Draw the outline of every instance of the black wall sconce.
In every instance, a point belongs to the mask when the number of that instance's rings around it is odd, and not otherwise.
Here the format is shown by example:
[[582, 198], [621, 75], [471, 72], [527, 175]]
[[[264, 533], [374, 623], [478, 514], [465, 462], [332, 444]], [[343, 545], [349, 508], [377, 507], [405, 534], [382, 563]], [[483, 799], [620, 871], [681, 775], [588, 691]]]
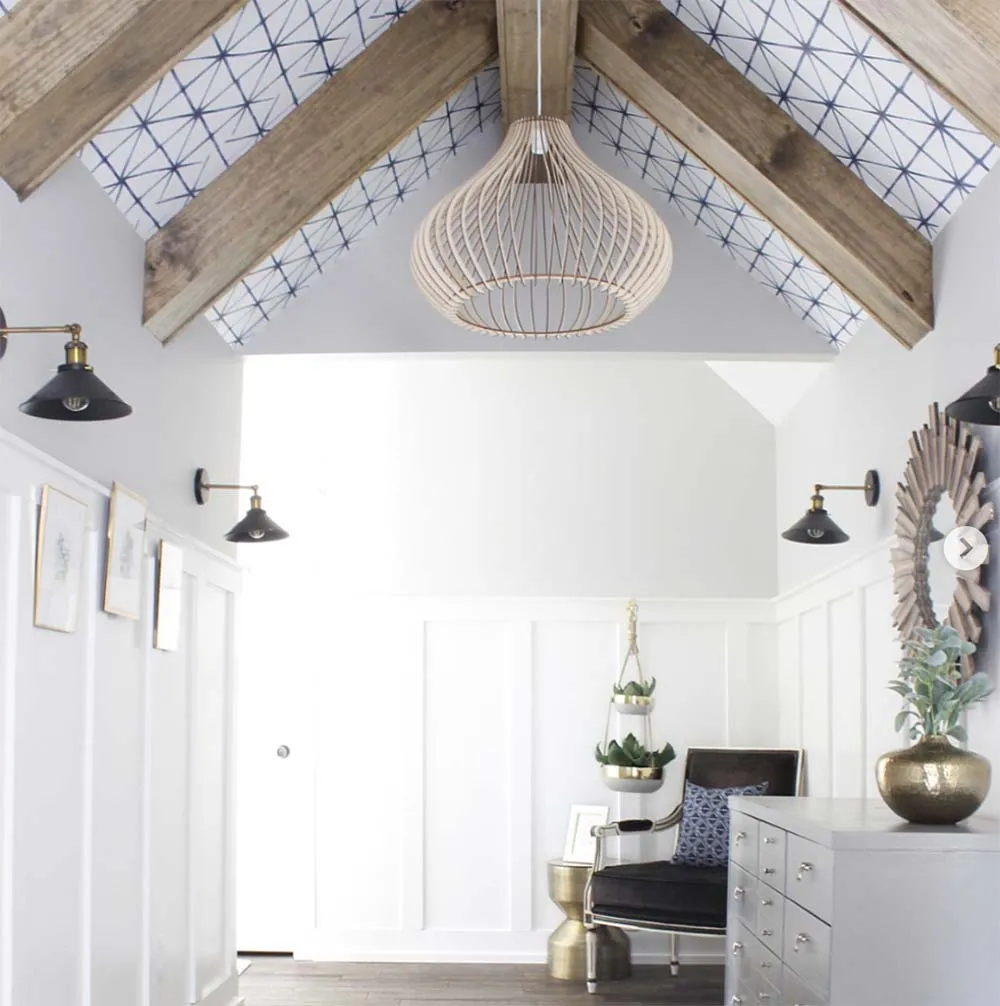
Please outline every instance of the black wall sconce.
[[969, 389], [966, 393], [946, 407], [945, 412], [949, 417], [972, 424], [983, 425], [1000, 425], [1000, 344], [994, 348], [994, 361], [983, 378]]
[[194, 478], [194, 493], [196, 501], [200, 506], [206, 504], [211, 490], [252, 490], [250, 508], [244, 518], [237, 523], [224, 537], [228, 541], [236, 543], [254, 543], [281, 540], [289, 537], [288, 533], [273, 521], [261, 507], [261, 498], [256, 485], [222, 484], [211, 483], [205, 469], [197, 468]]
[[87, 346], [81, 339], [81, 328], [77, 323], [62, 326], [8, 327], [4, 313], [0, 308], [0, 359], [6, 354], [8, 334], [63, 334], [71, 336], [65, 347], [66, 362], [58, 367], [56, 376], [18, 408], [24, 413], [38, 418], [69, 421], [97, 421], [121, 418], [132, 414], [132, 407], [121, 399], [93, 373], [93, 369], [87, 362]]
[[873, 507], [877, 504], [880, 492], [879, 476], [877, 470], [868, 470], [865, 475], [864, 485], [851, 486], [815, 484], [809, 511], [803, 517], [781, 534], [783, 538], [792, 542], [817, 545], [842, 543], [849, 540], [849, 535], [840, 528], [830, 517], [824, 506], [823, 491], [832, 490], [863, 491], [866, 505]]

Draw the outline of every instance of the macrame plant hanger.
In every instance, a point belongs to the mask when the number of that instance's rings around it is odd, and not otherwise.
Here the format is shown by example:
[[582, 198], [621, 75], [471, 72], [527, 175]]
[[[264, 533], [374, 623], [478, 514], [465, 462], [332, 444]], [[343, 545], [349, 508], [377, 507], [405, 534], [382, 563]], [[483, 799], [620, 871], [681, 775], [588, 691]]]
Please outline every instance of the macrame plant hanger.
[[[656, 679], [647, 680], [642, 669], [638, 641], [638, 603], [631, 599], [627, 605], [627, 622], [628, 644], [609, 704], [605, 730], [603, 751], [607, 753], [612, 737], [612, 718], [616, 715], [641, 718], [641, 742], [647, 752], [653, 752], [650, 715], [655, 705], [655, 698], [651, 693]], [[663, 781], [662, 766], [635, 767], [606, 764], [601, 766], [605, 783], [612, 790], [626, 792], [651, 792], [659, 789]], [[627, 678], [630, 661], [635, 665], [635, 677]]]

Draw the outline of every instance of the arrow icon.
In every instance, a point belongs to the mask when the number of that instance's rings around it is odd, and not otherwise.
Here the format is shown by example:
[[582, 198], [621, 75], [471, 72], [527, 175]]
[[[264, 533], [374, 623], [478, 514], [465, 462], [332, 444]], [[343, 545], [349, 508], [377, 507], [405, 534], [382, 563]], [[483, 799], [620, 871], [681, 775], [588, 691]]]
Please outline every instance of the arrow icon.
[[989, 545], [983, 533], [972, 526], [961, 526], [953, 529], [945, 538], [943, 545], [944, 558], [957, 570], [970, 571], [989, 561]]
[[961, 559], [967, 557], [975, 546], [974, 544], [969, 542], [966, 537], [962, 536], [958, 539], [964, 547], [960, 554]]

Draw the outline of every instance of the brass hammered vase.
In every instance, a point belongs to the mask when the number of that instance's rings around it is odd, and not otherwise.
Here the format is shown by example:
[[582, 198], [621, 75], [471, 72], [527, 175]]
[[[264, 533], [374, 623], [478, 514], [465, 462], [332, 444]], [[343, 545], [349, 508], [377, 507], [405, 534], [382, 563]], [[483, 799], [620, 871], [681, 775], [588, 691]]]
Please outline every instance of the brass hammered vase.
[[991, 780], [990, 761], [981, 755], [955, 747], [946, 736], [928, 735], [910, 747], [886, 753], [879, 758], [876, 768], [877, 785], [883, 800], [897, 815], [914, 824], [937, 825], [953, 825], [971, 816], [983, 803], [989, 791]]

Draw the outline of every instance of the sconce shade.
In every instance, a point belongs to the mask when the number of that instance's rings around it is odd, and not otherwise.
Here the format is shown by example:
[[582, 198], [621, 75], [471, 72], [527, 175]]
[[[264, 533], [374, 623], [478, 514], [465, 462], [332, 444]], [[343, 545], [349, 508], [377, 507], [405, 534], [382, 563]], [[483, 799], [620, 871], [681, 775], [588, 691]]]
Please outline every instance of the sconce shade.
[[30, 398], [20, 405], [20, 410], [27, 415], [43, 419], [73, 421], [95, 421], [117, 419], [130, 415], [133, 410], [96, 376], [88, 365], [79, 363], [66, 363], [59, 366], [56, 376]]
[[237, 543], [256, 543], [280, 540], [288, 538], [289, 534], [272, 520], [259, 505], [259, 497], [255, 497], [250, 508], [244, 518], [237, 523], [225, 536], [226, 541]]
[[983, 425], [1000, 425], [1000, 369], [996, 362], [988, 370], [984, 377], [959, 398], [948, 405], [945, 410], [948, 417], [972, 424]]
[[811, 509], [798, 521], [781, 534], [783, 538], [793, 542], [818, 545], [843, 543], [849, 540], [849, 535], [840, 528], [830, 517], [826, 508], [819, 507], [815, 509]]

